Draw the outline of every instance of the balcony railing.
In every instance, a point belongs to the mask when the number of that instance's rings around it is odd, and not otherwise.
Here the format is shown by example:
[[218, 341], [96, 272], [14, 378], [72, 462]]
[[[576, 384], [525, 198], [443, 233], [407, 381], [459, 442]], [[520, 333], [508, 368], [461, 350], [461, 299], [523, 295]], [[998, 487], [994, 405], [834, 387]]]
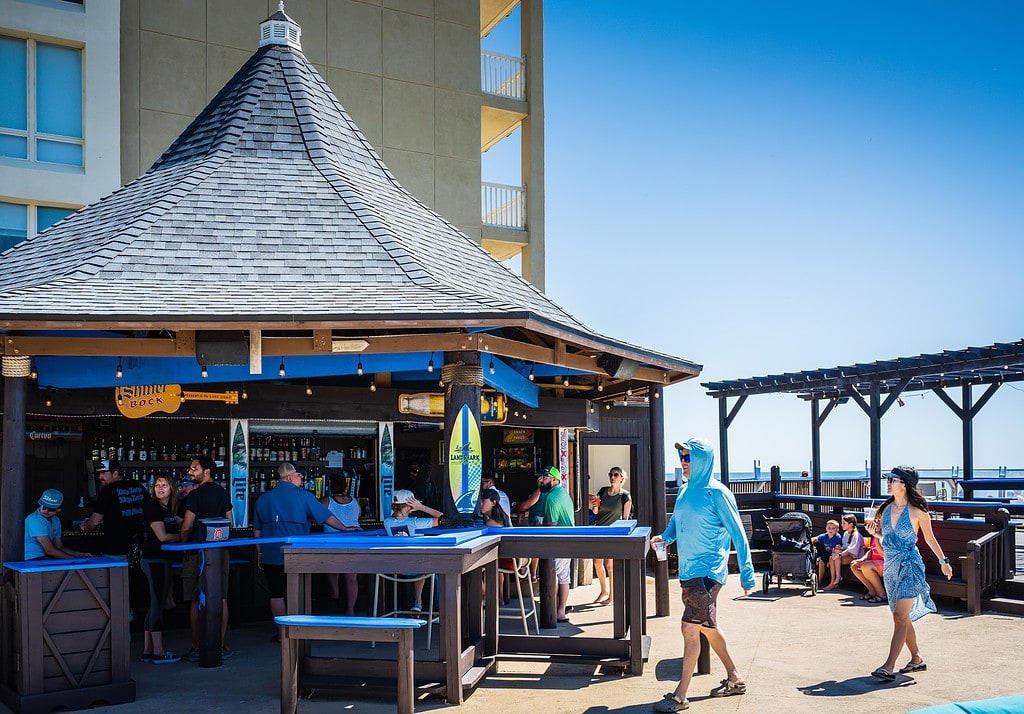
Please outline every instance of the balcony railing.
[[526, 222], [525, 187], [514, 186], [483, 182], [482, 187], [482, 213], [481, 224], [488, 226], [517, 230], [526, 230]]
[[526, 100], [525, 67], [525, 58], [509, 56], [489, 51], [481, 51], [481, 68], [482, 74], [481, 83], [482, 91], [494, 95], [519, 100]]

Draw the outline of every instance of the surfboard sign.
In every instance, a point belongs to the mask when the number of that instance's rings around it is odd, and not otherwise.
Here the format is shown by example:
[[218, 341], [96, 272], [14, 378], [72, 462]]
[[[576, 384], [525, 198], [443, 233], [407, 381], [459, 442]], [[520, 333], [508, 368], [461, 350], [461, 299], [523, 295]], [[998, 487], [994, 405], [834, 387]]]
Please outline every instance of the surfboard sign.
[[483, 464], [479, 425], [469, 405], [463, 404], [456, 417], [451, 433], [448, 452], [448, 472], [450, 488], [456, 509], [459, 513], [471, 514], [475, 509], [478, 498]]
[[230, 420], [230, 464], [229, 468], [230, 480], [230, 495], [232, 503], [232, 517], [236, 528], [248, 527], [249, 472], [248, 465], [249, 452], [248, 443], [248, 425], [247, 420]]
[[380, 516], [381, 520], [391, 516], [391, 508], [394, 486], [394, 451], [392, 438], [393, 422], [379, 422], [378, 427], [378, 442], [380, 451], [378, 460], [379, 468], [379, 490]]

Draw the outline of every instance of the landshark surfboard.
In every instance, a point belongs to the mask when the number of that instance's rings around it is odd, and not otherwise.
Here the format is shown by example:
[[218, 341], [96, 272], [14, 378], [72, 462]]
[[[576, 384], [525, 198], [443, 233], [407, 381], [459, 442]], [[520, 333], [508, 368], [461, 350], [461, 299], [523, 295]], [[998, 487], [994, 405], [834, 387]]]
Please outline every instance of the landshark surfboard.
[[457, 512], [469, 514], [474, 511], [478, 497], [482, 472], [482, 455], [479, 425], [468, 405], [463, 404], [454, 422], [449, 448], [448, 469], [449, 481]]

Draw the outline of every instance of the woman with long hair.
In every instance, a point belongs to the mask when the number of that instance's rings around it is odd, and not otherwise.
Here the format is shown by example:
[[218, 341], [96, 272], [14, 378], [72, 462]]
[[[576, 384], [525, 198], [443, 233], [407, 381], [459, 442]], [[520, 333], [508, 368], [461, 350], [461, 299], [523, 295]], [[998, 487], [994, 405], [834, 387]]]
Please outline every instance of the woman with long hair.
[[[617, 521], [629, 518], [632, 506], [629, 492], [623, 488], [626, 477], [626, 470], [614, 465], [609, 471], [608, 476], [610, 485], [601, 488], [591, 503], [591, 512], [596, 518], [596, 525], [603, 526], [611, 525]], [[600, 592], [593, 602], [602, 606], [611, 604], [613, 597], [612, 579], [613, 561], [609, 558], [594, 558], [594, 564], [600, 587]]]
[[[500, 493], [495, 489], [484, 489], [480, 494], [478, 507], [486, 525], [490, 527], [511, 527], [511, 517], [505, 512], [500, 503]], [[515, 560], [511, 558], [499, 558], [498, 566], [500, 570], [515, 571]], [[499, 571], [499, 597], [502, 605], [506, 604], [503, 597], [504, 589], [504, 574]], [[483, 591], [486, 597], [486, 586]]]
[[[350, 484], [348, 478], [341, 476], [336, 479], [331, 479], [331, 495], [325, 495], [321, 502], [345, 527], [345, 531], [354, 531], [361, 530], [359, 519], [361, 512], [360, 503], [350, 495]], [[345, 616], [353, 616], [355, 605], [358, 595], [358, 582], [356, 573], [328, 573], [327, 577], [330, 590], [330, 598], [335, 604], [340, 601], [339, 578], [344, 577], [346, 591]], [[323, 527], [325, 532], [340, 532], [326, 523]]]
[[[391, 517], [384, 519], [384, 526], [389, 536], [401, 535], [408, 536], [414, 536], [421, 531], [436, 527], [443, 513], [424, 504], [417, 499], [411, 491], [404, 489], [393, 491], [392, 502], [392, 513]], [[409, 610], [413, 612], [422, 612], [422, 593], [425, 581], [421, 579], [413, 582], [414, 601]], [[411, 517], [412, 511], [419, 511], [428, 514], [428, 517]]]
[[936, 609], [930, 597], [930, 590], [926, 582], [924, 565], [917, 544], [919, 531], [939, 562], [943, 573], [948, 579], [952, 577], [952, 568], [933, 533], [927, 501], [917, 487], [919, 477], [915, 468], [910, 466], [896, 466], [888, 476], [888, 488], [890, 495], [879, 508], [874, 522], [868, 525], [869, 532], [880, 538], [885, 554], [884, 579], [894, 623], [894, 629], [887, 658], [884, 664], [873, 671], [871, 675], [888, 682], [896, 679], [896, 661], [905, 645], [912, 658], [898, 672], [905, 673], [924, 671], [927, 667], [920, 654], [913, 622]]
[[180, 527], [181, 519], [177, 514], [178, 492], [172, 481], [167, 476], [157, 476], [153, 481], [151, 498], [143, 505], [143, 519], [146, 525], [142, 548], [141, 567], [147, 578], [150, 592], [150, 602], [144, 625], [144, 643], [142, 661], [160, 664], [179, 662], [181, 657], [164, 648], [162, 638], [162, 617], [165, 603], [170, 596], [171, 586], [171, 561], [161, 544], [180, 541]]

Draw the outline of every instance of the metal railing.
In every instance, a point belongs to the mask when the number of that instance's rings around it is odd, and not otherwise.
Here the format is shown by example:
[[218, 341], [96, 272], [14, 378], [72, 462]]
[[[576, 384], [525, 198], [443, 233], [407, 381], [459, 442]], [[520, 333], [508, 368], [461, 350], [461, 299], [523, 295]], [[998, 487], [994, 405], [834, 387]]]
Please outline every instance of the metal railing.
[[525, 187], [482, 182], [482, 214], [481, 221], [483, 225], [516, 230], [526, 230], [526, 212], [525, 195], [526, 191]]
[[481, 83], [482, 91], [489, 94], [519, 100], [526, 100], [525, 58], [510, 56], [488, 51], [481, 51]]

